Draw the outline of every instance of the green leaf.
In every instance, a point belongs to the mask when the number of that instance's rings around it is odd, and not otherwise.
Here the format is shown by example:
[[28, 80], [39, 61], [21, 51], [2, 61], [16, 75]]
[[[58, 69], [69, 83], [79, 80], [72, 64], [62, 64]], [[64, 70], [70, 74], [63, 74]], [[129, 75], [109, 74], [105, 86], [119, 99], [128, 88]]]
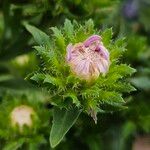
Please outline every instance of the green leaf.
[[137, 87], [145, 90], [149, 90], [150, 88], [150, 78], [149, 78], [145, 76], [140, 76], [142, 77], [136, 77], [132, 79], [131, 78], [131, 83], [132, 83]]
[[106, 46], [110, 44], [110, 41], [112, 37], [112, 28], [108, 29], [106, 29], [102, 34], [102, 40], [104, 44], [105, 46], [106, 44]]
[[120, 37], [115, 41], [115, 45], [118, 47], [122, 47], [121, 48], [126, 46], [125, 42], [125, 38], [124, 37]]
[[81, 112], [82, 111], [76, 108], [73, 108], [68, 110], [62, 109], [58, 109], [60, 108], [55, 107], [53, 115], [53, 121], [52, 128], [50, 134], [50, 143], [52, 148], [56, 147], [61, 141], [65, 135], [73, 125], [75, 123]]
[[7, 145], [2, 149], [5, 150], [16, 150], [22, 146], [25, 141], [23, 140], [25, 139], [20, 139], [17, 141], [15, 141], [7, 143]]
[[66, 19], [64, 25], [64, 29], [66, 34], [71, 41], [73, 38], [74, 28], [70, 20]]
[[118, 83], [113, 84], [112, 89], [113, 90], [115, 90], [121, 92], [128, 92], [128, 93], [133, 91], [137, 91], [136, 90], [131, 84], [127, 83], [118, 82]]
[[82, 92], [82, 97], [85, 98], [98, 98], [99, 97], [101, 93], [100, 94], [101, 90], [99, 88], [98, 90], [98, 86], [97, 88], [96, 86], [92, 88], [88, 88], [84, 90], [82, 90], [81, 94]]
[[80, 101], [78, 99], [76, 94], [74, 93], [70, 93], [72, 92], [65, 94], [64, 97], [67, 98], [67, 97], [71, 98], [73, 103], [78, 107], [80, 106]]
[[57, 45], [60, 49], [60, 51], [65, 48], [65, 40], [63, 34], [61, 33], [61, 29], [60, 31], [57, 27], [52, 27], [51, 30], [53, 31], [54, 35], [54, 36], [56, 39], [56, 43]]
[[[114, 72], [114, 73], [117, 73], [123, 76], [130, 75], [134, 73], [137, 71], [135, 69], [125, 64], [117, 65], [114, 68], [112, 68], [112, 70], [110, 70], [110, 73]], [[111, 72], [111, 71], [113, 71]]]
[[49, 83], [53, 85], [60, 87], [58, 88], [63, 88], [64, 86], [63, 87], [62, 79], [48, 75], [45, 75], [45, 78], [43, 83]]
[[51, 46], [50, 40], [49, 36], [42, 31], [35, 27], [31, 25], [27, 24], [25, 24], [26, 29], [31, 33], [34, 38], [35, 41], [40, 45], [44, 45], [48, 47], [49, 49]]
[[0, 82], [2, 82], [13, 79], [14, 77], [13, 76], [8, 74], [3, 74], [5, 75], [0, 75]]
[[85, 25], [87, 29], [87, 30], [89, 33], [93, 33], [94, 29], [94, 24], [92, 20], [93, 19], [89, 19], [86, 23], [85, 21]]
[[87, 35], [87, 34], [84, 27], [82, 26], [80, 26], [76, 31], [75, 37], [76, 41], [76, 43], [83, 41], [87, 39], [89, 35]]
[[113, 59], [118, 60], [122, 55], [124, 53], [126, 49], [123, 47], [119, 47], [113, 46], [113, 48], [110, 53], [110, 58], [113, 62]]
[[45, 75], [40, 73], [37, 73], [33, 75], [30, 79], [36, 81], [36, 82], [43, 81], [45, 79]]
[[40, 46], [34, 46], [34, 47], [37, 51], [40, 56], [40, 57], [45, 63], [44, 64], [50, 71], [54, 70], [52, 71], [59, 73], [60, 65], [59, 61], [57, 60], [59, 60], [56, 55], [56, 54], [53, 50], [52, 48], [51, 50], [44, 48], [46, 47]]
[[116, 105], [120, 105], [124, 103], [125, 103], [125, 102], [122, 97], [121, 94], [120, 94], [116, 92], [105, 91], [101, 91], [100, 99], [101, 101], [115, 106]]
[[48, 61], [54, 57], [54, 52], [51, 50], [46, 51], [48, 50], [43, 46], [34, 46], [34, 47], [37, 52], [39, 56], [40, 54], [40, 58], [41, 58], [46, 62], [50, 62]]

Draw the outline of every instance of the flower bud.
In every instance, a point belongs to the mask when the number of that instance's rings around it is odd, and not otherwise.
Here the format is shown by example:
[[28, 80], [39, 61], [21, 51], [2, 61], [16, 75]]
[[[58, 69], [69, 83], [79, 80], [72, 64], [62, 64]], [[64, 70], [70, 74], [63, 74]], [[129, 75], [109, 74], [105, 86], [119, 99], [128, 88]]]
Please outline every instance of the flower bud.
[[69, 65], [73, 73], [74, 73], [79, 77], [85, 80], [90, 81], [91, 79], [95, 79], [99, 77], [100, 74], [104, 74], [108, 71], [110, 62], [109, 61], [109, 53], [107, 49], [104, 46], [101, 40], [101, 37], [97, 35], [92, 35], [86, 40], [82, 43], [78, 43], [74, 45], [70, 44], [67, 47], [67, 56], [66, 58]]
[[28, 63], [29, 61], [29, 56], [27, 55], [22, 55], [17, 57], [16, 57], [15, 61], [18, 65], [22, 66]]
[[19, 126], [19, 130], [22, 131], [24, 125], [29, 126], [27, 127], [31, 127], [33, 123], [32, 117], [31, 116], [35, 114], [35, 113], [32, 107], [25, 105], [21, 105], [16, 107], [12, 110], [10, 117], [11, 119], [11, 123], [12, 127], [15, 127], [17, 125]]

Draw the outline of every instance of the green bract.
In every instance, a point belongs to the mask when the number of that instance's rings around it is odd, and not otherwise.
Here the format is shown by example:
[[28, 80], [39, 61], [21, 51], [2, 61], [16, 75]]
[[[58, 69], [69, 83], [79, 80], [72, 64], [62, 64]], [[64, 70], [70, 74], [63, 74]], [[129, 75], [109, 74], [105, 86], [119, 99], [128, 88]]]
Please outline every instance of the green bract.
[[[120, 59], [125, 49], [124, 39], [119, 39], [115, 41], [112, 41], [112, 29], [107, 29], [102, 32], [100, 32], [94, 29], [94, 25], [92, 20], [88, 20], [84, 25], [78, 24], [75, 20], [72, 24], [70, 20], [66, 20], [63, 27], [59, 29], [56, 27], [51, 27], [52, 33], [50, 37], [35, 27], [27, 24], [25, 25], [27, 29], [33, 36], [36, 41], [39, 45], [34, 47], [36, 50], [42, 61], [40, 67], [39, 65], [39, 70], [28, 76], [29, 79], [36, 82], [38, 86], [46, 88], [49, 93], [51, 99], [50, 100], [51, 103], [61, 108], [64, 107], [67, 109], [73, 106], [80, 108], [85, 112], [90, 113], [93, 118], [95, 118], [96, 113], [100, 111], [112, 111], [109, 109], [107, 109], [107, 105], [120, 108], [125, 104], [125, 102], [122, 97], [122, 93], [126, 92], [130, 92], [136, 90], [124, 79], [136, 71], [136, 70], [125, 64], [121, 64]], [[110, 54], [110, 60], [111, 64], [108, 73], [104, 76], [99, 76], [99, 78], [91, 83], [81, 80], [71, 73], [70, 69], [66, 62], [66, 48], [69, 43], [73, 43], [73, 44], [84, 41], [87, 38], [93, 34], [97, 34], [101, 36], [105, 47], [109, 50]]]

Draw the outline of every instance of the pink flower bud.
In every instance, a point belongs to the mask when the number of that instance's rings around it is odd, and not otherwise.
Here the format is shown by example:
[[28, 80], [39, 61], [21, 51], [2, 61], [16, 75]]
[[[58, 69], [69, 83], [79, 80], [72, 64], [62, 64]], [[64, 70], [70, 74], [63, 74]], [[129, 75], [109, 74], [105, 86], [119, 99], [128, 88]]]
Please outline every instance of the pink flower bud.
[[100, 41], [101, 39], [101, 37], [97, 35], [94, 35], [90, 37], [82, 43], [78, 43], [74, 45], [70, 44], [67, 47], [67, 61], [73, 73], [74, 73], [79, 77], [86, 80], [89, 80], [98, 78], [100, 74], [104, 74], [108, 71], [109, 67], [109, 54], [108, 50], [104, 47], [102, 42]]

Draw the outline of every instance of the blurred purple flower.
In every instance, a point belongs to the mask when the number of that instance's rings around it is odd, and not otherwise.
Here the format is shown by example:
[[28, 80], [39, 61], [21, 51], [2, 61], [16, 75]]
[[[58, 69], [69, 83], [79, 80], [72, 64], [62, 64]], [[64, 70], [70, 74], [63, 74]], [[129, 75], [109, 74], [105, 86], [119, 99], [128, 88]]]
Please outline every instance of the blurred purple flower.
[[136, 19], [138, 16], [138, 5], [137, 0], [128, 0], [124, 3], [123, 8], [123, 14], [125, 18], [130, 19]]
[[108, 71], [110, 62], [109, 59], [109, 53], [107, 49], [104, 46], [101, 40], [101, 37], [97, 35], [92, 35], [86, 40], [82, 43], [78, 43], [74, 45], [70, 44], [67, 47], [67, 61], [73, 73], [74, 72], [77, 76], [81, 77], [81, 78], [89, 81], [89, 80], [98, 78], [100, 74], [104, 74]]

